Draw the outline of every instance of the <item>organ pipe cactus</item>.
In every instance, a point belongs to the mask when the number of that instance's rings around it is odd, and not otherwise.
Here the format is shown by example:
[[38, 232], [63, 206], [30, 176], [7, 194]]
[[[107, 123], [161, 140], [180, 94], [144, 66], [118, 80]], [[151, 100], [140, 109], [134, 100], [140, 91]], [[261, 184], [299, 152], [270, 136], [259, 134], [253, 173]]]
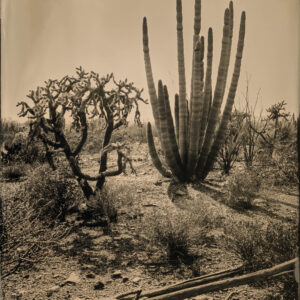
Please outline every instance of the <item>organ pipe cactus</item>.
[[176, 0], [177, 37], [177, 51], [179, 82], [179, 94], [175, 94], [175, 127], [173, 121], [167, 88], [159, 79], [157, 92], [153, 77], [149, 49], [148, 31], [146, 17], [143, 21], [143, 46], [145, 66], [149, 95], [158, 135], [169, 171], [165, 169], [156, 151], [150, 123], [147, 128], [148, 144], [151, 157], [155, 166], [163, 176], [170, 177], [170, 173], [175, 178], [181, 181], [204, 180], [212, 168], [218, 152], [224, 140], [225, 132], [229, 121], [238, 83], [244, 44], [246, 12], [242, 12], [241, 16], [239, 32], [234, 68], [225, 106], [221, 114], [221, 107], [225, 92], [229, 66], [233, 32], [233, 5], [232, 0], [225, 10], [221, 53], [216, 82], [213, 92], [212, 87], [213, 31], [209, 27], [207, 42], [206, 69], [204, 65], [205, 39], [200, 35], [201, 25], [201, 0], [195, 0], [192, 72], [191, 81], [191, 97], [188, 105], [186, 89], [186, 82], [184, 56], [184, 48], [182, 18], [182, 5], [181, 0]]

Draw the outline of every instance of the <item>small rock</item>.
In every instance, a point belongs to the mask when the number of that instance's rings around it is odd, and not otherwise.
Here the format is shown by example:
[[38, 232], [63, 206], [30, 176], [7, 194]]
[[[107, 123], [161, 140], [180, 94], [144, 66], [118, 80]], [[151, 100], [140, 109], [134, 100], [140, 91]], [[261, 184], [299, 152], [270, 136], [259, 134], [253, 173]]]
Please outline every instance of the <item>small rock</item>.
[[58, 286], [54, 286], [52, 287], [46, 291], [47, 296], [50, 297], [53, 293], [58, 292], [58, 290], [61, 288]]
[[9, 299], [14, 300], [21, 300], [23, 295], [24, 294], [20, 292], [16, 292], [11, 294]]
[[163, 185], [162, 184], [162, 182], [163, 181], [159, 180], [155, 182], [154, 185], [159, 186]]
[[258, 198], [257, 198], [252, 201], [254, 202], [252, 202], [254, 206], [260, 206], [262, 207], [267, 206], [267, 202], [265, 200]]
[[78, 205], [80, 206], [78, 208], [80, 212], [83, 212], [87, 210], [87, 204], [86, 203], [82, 203]]
[[118, 270], [114, 272], [111, 276], [113, 279], [121, 278], [122, 276], [122, 275], [121, 271]]
[[142, 280], [140, 279], [142, 278], [136, 277], [131, 280], [132, 282], [137, 284], [138, 283]]
[[158, 207], [158, 205], [150, 203], [148, 204], [143, 204], [143, 207]]
[[94, 286], [94, 290], [102, 290], [104, 287], [104, 283], [100, 281], [98, 281]]
[[127, 277], [123, 277], [122, 282], [124, 283], [128, 281], [130, 279]]
[[77, 273], [73, 272], [72, 272], [68, 278], [67, 278], [63, 284], [64, 285], [68, 283], [74, 284], [75, 285], [79, 283], [80, 282], [80, 278]]
[[88, 273], [86, 276], [86, 278], [91, 278], [89, 279], [95, 278], [95, 275], [92, 273]]
[[181, 196], [185, 196], [186, 194], [186, 192], [179, 190], [178, 189], [175, 193], [176, 195]]

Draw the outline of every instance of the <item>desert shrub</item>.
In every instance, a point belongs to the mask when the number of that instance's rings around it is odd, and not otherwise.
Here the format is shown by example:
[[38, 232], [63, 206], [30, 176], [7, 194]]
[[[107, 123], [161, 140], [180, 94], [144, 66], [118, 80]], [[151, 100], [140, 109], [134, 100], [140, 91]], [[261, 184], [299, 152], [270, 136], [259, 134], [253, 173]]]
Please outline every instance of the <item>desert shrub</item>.
[[252, 207], [252, 202], [256, 197], [258, 193], [261, 183], [260, 178], [257, 173], [252, 169], [247, 170], [238, 171], [233, 175], [229, 179], [227, 186], [227, 199], [226, 203], [231, 207], [238, 209], [248, 209]]
[[21, 124], [15, 121], [11, 121], [3, 119], [1, 125], [1, 130], [0, 134], [1, 140], [0, 138], [1, 143], [4, 142], [8, 141], [12, 141], [15, 134], [20, 131], [21, 125]]
[[38, 141], [34, 141], [33, 143], [27, 144], [21, 147], [21, 150], [16, 158], [19, 161], [24, 161], [22, 162], [27, 163], [31, 164], [35, 162], [39, 162], [42, 163], [46, 161], [45, 155], [45, 151], [42, 144]]
[[238, 159], [240, 155], [240, 151], [244, 137], [245, 133], [246, 122], [244, 121], [247, 116], [247, 114], [237, 110], [232, 113], [230, 120], [226, 133], [222, 147], [220, 148], [217, 161], [224, 174], [228, 175], [230, 171], [233, 167], [235, 163]]
[[18, 180], [22, 177], [26, 175], [26, 168], [24, 164], [15, 164], [11, 165], [4, 166], [6, 165], [4, 165], [1, 171], [1, 177], [7, 180]]
[[68, 172], [68, 170], [64, 168], [59, 169], [55, 171], [51, 170], [47, 165], [40, 165], [34, 170], [29, 178], [24, 184], [24, 189], [20, 196], [33, 208], [40, 220], [51, 223], [58, 219], [63, 220], [68, 209], [78, 203], [83, 196], [82, 192], [77, 183]]
[[227, 242], [228, 248], [235, 252], [245, 263], [247, 268], [253, 270], [270, 267], [272, 266], [294, 258], [297, 253], [297, 224], [284, 224], [278, 221], [272, 221], [267, 225], [263, 225], [253, 221], [240, 221], [235, 223], [226, 224], [224, 231], [227, 238]]
[[298, 172], [298, 160], [297, 155], [296, 142], [287, 145], [281, 144], [282, 145], [277, 145], [273, 153], [272, 157], [269, 157], [262, 152], [258, 157], [258, 161], [255, 167], [260, 174], [260, 176], [262, 179], [262, 184], [269, 187], [271, 186], [276, 187], [289, 187], [297, 185], [299, 183]]
[[21, 184], [10, 184], [3, 197], [2, 202], [3, 231], [0, 237], [2, 254], [1, 259], [1, 274], [3, 278], [13, 273], [20, 268], [30, 268], [39, 262], [47, 259], [62, 238], [67, 235], [70, 229], [63, 223], [54, 220], [51, 228], [46, 224], [41, 222], [37, 211], [32, 206], [30, 197], [22, 197], [24, 189], [25, 182]]
[[205, 243], [208, 230], [211, 224], [207, 221], [205, 212], [193, 211], [195, 212], [180, 209], [173, 207], [175, 208], [169, 208], [163, 212], [161, 211], [154, 211], [147, 216], [145, 220], [145, 232], [151, 244], [158, 245], [163, 251], [169, 262], [173, 264], [184, 263], [192, 263], [199, 257], [199, 247]]
[[133, 125], [129, 126], [125, 129], [128, 137], [131, 141], [142, 143], [147, 143], [146, 128], [145, 126], [140, 126]]
[[97, 192], [95, 196], [91, 197], [88, 204], [91, 215], [92, 214], [95, 216], [104, 216], [108, 218], [109, 222], [117, 222], [118, 211], [116, 205], [116, 199], [110, 191], [108, 187], [106, 185], [101, 189], [102, 190]]
[[2, 162], [8, 163], [19, 162], [29, 163], [30, 164], [37, 161], [40, 162], [45, 162], [45, 153], [44, 148], [41, 142], [35, 140], [29, 142], [29, 138], [25, 131], [15, 133], [9, 140], [9, 138], [5, 140], [1, 152], [1, 158]]
[[118, 219], [121, 214], [126, 215], [129, 219], [136, 218], [137, 214], [137, 207], [133, 205], [136, 198], [136, 191], [132, 188], [127, 185], [114, 185], [113, 182], [109, 182], [104, 185], [102, 189], [89, 199], [87, 203], [87, 209], [84, 213], [83, 217], [87, 220], [94, 221], [102, 226], [105, 233], [109, 235], [112, 231], [112, 224], [118, 222]]
[[289, 185], [294, 184], [294, 185], [299, 183], [298, 170], [298, 164], [297, 153], [296, 142], [288, 146], [282, 147], [281, 147], [279, 151], [280, 155], [276, 157], [275, 156], [276, 167], [278, 171], [278, 175], [276, 181], [275, 180], [275, 185], [284, 185], [288, 184]]

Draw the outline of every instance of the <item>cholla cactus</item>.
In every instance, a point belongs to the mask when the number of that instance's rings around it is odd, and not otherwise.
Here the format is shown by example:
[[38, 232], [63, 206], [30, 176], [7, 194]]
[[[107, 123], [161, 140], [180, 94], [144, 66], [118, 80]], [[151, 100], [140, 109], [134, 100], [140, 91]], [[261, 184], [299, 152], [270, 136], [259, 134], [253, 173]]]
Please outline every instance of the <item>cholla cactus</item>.
[[[117, 82], [113, 74], [100, 78], [99, 74], [92, 72], [86, 73], [81, 67], [76, 69], [76, 76], [66, 76], [59, 80], [50, 80], [46, 81], [44, 86], [38, 88], [27, 96], [31, 100], [31, 104], [24, 101], [17, 104], [22, 108], [19, 114], [20, 117], [28, 117], [30, 121], [30, 136], [38, 139], [44, 144], [48, 161], [53, 169], [56, 167], [53, 160], [52, 155], [58, 151], [63, 152], [69, 164], [74, 175], [82, 188], [86, 198], [88, 198], [102, 188], [105, 178], [109, 176], [115, 176], [125, 171], [126, 164], [129, 163], [132, 168], [130, 161], [123, 150], [125, 145], [117, 144], [111, 144], [110, 141], [114, 130], [127, 125], [127, 120], [130, 113], [134, 110], [135, 122], [140, 123], [140, 116], [139, 105], [140, 101], [147, 103], [141, 96], [142, 90], [137, 89], [134, 84], [126, 80]], [[87, 140], [89, 132], [88, 129], [89, 124], [88, 119], [99, 119], [104, 120], [105, 130], [101, 151], [100, 150], [99, 170], [97, 176], [92, 176], [83, 173], [78, 162], [79, 156]], [[81, 133], [76, 145], [72, 145], [66, 134], [65, 121], [67, 117], [72, 121], [72, 125], [77, 131]], [[113, 151], [116, 151], [118, 155], [117, 162], [117, 169], [113, 170], [108, 170], [107, 165], [108, 154]], [[92, 189], [87, 181], [96, 181], [96, 190]]]
[[[193, 45], [194, 43], [191, 89], [191, 97], [189, 106], [186, 95], [186, 88], [183, 35], [182, 16], [182, 5], [181, 0], [177, 0], [177, 34], [179, 89], [179, 95], [175, 95], [175, 129], [170, 108], [168, 92], [160, 79], [158, 83], [158, 95], [155, 86], [152, 71], [149, 50], [148, 31], [146, 17], [143, 21], [143, 48], [148, 89], [156, 127], [167, 163], [173, 176], [181, 181], [189, 181], [196, 178], [202, 180], [206, 177], [212, 167], [222, 143], [233, 105], [239, 78], [244, 43], [245, 27], [245, 11], [241, 16], [239, 34], [234, 69], [225, 107], [222, 116], [220, 111], [225, 92], [231, 50], [233, 30], [233, 1], [225, 11], [221, 54], [215, 90], [213, 94], [211, 77], [212, 71], [213, 47], [213, 32], [210, 27], [208, 31], [206, 71], [204, 73], [204, 36], [200, 37], [201, 21], [201, 0], [195, 0], [194, 30]], [[164, 176], [169, 176], [169, 172], [164, 169], [155, 149], [150, 124], [148, 124], [148, 143], [151, 156], [155, 165]]]

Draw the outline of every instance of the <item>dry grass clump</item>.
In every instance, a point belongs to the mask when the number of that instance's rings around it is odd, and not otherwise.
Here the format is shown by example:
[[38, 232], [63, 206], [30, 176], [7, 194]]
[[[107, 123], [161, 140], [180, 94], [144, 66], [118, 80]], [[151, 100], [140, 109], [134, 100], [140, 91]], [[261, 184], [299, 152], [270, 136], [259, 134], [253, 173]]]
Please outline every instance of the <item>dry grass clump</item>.
[[208, 239], [207, 234], [213, 226], [212, 223], [206, 211], [199, 206], [197, 209], [189, 210], [185, 210], [175, 207], [169, 207], [163, 210], [154, 211], [147, 216], [144, 221], [144, 229], [147, 237], [151, 244], [157, 246], [163, 250], [163, 254], [171, 264], [177, 264], [182, 263], [187, 264], [191, 264], [197, 260], [201, 253], [201, 248]]

